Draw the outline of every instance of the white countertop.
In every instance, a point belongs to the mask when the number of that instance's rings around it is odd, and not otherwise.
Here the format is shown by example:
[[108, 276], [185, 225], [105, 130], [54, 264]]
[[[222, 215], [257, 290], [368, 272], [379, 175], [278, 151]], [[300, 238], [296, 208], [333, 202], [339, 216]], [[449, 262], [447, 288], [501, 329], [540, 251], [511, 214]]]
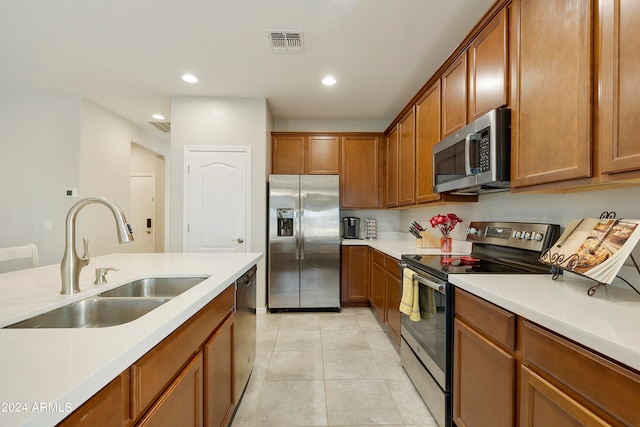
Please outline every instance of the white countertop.
[[454, 285], [594, 350], [635, 369], [640, 371], [640, 296], [632, 290], [614, 286], [600, 286], [592, 297], [588, 296], [587, 291], [595, 282], [566, 272], [555, 281], [548, 275], [510, 275], [468, 274], [450, 275], [449, 280]]
[[[439, 248], [420, 248], [416, 247], [416, 238], [409, 233], [400, 233], [386, 232], [384, 233], [379, 233], [378, 238], [374, 239], [343, 239], [341, 244], [345, 246], [358, 245], [366, 245], [395, 258], [400, 259], [402, 254], [442, 254]], [[454, 240], [451, 254], [458, 255], [470, 254], [472, 246], [470, 242]]]
[[[83, 269], [80, 281], [81, 293], [69, 296], [60, 295], [60, 268], [57, 264], [38, 268], [0, 274], [0, 328], [29, 317], [118, 286], [128, 281], [151, 276], [177, 276], [212, 275], [208, 279], [136, 320], [122, 325], [103, 328], [71, 329], [0, 329], [0, 426], [32, 425], [43, 426], [55, 425], [152, 348], [242, 275], [263, 256], [256, 253], [231, 254], [177, 253], [153, 254], [116, 254], [92, 258], [91, 264]], [[107, 276], [109, 283], [99, 287], [92, 285], [95, 267], [117, 267], [120, 271], [110, 271]]]

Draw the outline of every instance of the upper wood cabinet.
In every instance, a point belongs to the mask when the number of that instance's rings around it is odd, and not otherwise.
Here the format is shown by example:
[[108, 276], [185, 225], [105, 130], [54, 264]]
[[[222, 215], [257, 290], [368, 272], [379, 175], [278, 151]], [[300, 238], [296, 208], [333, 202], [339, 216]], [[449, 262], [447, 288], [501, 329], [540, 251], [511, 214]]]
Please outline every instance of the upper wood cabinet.
[[272, 133], [272, 173], [277, 174], [340, 174], [340, 135], [316, 135], [294, 134], [282, 134]]
[[597, 67], [599, 97], [597, 123], [601, 174], [611, 174], [640, 170], [640, 145], [638, 141], [640, 130], [640, 54], [640, 1], [600, 0], [599, 19], [599, 31]]
[[407, 206], [415, 204], [415, 165], [416, 161], [415, 140], [415, 114], [413, 108], [400, 120], [398, 127], [398, 206]]
[[432, 147], [441, 140], [440, 125], [441, 121], [440, 106], [441, 99], [440, 92], [440, 81], [437, 81], [434, 85], [429, 88], [417, 102], [415, 106], [416, 134], [416, 203], [422, 203], [440, 200], [440, 193], [433, 193], [433, 174]]
[[398, 127], [397, 124], [387, 136], [386, 153], [386, 176], [387, 180], [386, 185], [386, 206], [390, 208], [398, 206], [399, 199], [398, 195], [399, 185], [399, 161], [398, 157], [399, 153], [399, 138]]
[[535, 0], [514, 0], [513, 5], [513, 42], [512, 83], [517, 89], [513, 98], [511, 184], [512, 188], [591, 177], [592, 105], [592, 2], [588, 0], [575, 1], [543, 2]]
[[467, 123], [467, 56], [465, 51], [444, 71], [441, 77], [442, 93], [442, 138], [454, 133], [464, 127]]
[[468, 95], [468, 123], [490, 111], [508, 104], [508, 53], [509, 47], [508, 40], [508, 8], [503, 8], [472, 41], [467, 51], [468, 59], [469, 90]]
[[340, 195], [342, 208], [380, 208], [380, 174], [380, 165], [381, 137], [370, 135], [344, 135], [341, 139]]

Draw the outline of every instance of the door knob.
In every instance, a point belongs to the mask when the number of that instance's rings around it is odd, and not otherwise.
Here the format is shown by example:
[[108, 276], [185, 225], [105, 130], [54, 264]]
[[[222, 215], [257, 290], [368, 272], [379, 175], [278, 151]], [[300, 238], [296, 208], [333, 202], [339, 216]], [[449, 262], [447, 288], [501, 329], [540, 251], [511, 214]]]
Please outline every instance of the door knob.
[[237, 241], [237, 243], [241, 244], [245, 241], [240, 237], [236, 239], [230, 239], [233, 241]]

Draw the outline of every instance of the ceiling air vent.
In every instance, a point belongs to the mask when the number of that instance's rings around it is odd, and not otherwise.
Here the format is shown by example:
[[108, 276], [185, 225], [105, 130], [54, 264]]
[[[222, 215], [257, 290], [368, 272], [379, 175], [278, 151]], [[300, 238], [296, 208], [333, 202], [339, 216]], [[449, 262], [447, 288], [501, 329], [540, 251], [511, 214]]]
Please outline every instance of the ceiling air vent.
[[148, 122], [152, 125], [158, 129], [166, 133], [170, 133], [170, 122]]
[[292, 32], [294, 31], [269, 31], [268, 33], [269, 41], [272, 52], [279, 53], [303, 53], [303, 33], [300, 31]]

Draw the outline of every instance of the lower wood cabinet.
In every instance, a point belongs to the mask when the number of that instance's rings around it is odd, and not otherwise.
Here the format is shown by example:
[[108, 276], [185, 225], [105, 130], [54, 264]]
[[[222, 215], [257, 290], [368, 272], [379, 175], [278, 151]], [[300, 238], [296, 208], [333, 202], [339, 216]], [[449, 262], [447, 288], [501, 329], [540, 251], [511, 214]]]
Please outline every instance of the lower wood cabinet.
[[536, 324], [466, 292], [455, 289], [453, 419], [457, 427], [496, 426], [546, 427], [581, 426], [640, 426], [640, 412], [637, 407], [640, 400], [640, 373], [621, 365]]
[[342, 264], [341, 271], [341, 305], [345, 307], [362, 306], [369, 306], [369, 295], [370, 269], [371, 264], [370, 259], [370, 248], [367, 246], [341, 246], [341, 260]]
[[234, 397], [234, 359], [233, 355], [235, 328], [235, 314], [231, 314], [204, 346], [205, 371], [204, 394], [205, 409], [204, 414], [207, 426], [224, 426], [228, 425], [236, 403]]
[[372, 249], [371, 252], [372, 256], [371, 257], [372, 261], [371, 268], [371, 280], [370, 303], [381, 320], [384, 322], [385, 318], [385, 256], [382, 252]]
[[398, 344], [400, 343], [401, 324], [399, 308], [402, 296], [402, 271], [398, 264], [398, 260], [385, 254], [385, 315], [384, 322], [387, 327]]
[[455, 296], [454, 345], [453, 420], [460, 427], [468, 426], [491, 427], [509, 427], [515, 425], [515, 405], [516, 359], [513, 346], [515, 341], [515, 316], [507, 311], [456, 288]]
[[202, 351], [197, 354], [181, 372], [144, 416], [136, 425], [148, 427], [163, 426], [169, 427], [178, 426], [203, 426], [203, 360]]
[[133, 425], [156, 426], [227, 426], [237, 403], [234, 396], [234, 357], [235, 287], [231, 285], [211, 302], [146, 354], [59, 424], [63, 426], [85, 425], [90, 426], [129, 426]]

